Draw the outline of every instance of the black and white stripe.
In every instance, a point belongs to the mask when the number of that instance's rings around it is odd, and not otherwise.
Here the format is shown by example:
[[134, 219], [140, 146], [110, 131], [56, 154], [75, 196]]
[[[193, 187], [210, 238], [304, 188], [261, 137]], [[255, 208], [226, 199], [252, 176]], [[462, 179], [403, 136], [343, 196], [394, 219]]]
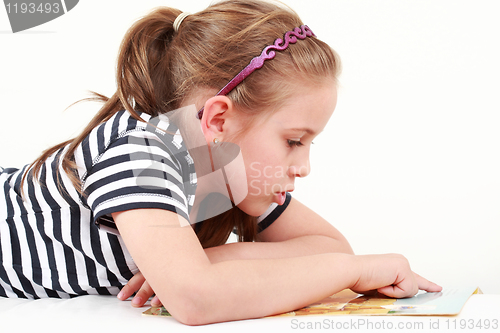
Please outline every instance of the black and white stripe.
[[[27, 176], [21, 196], [21, 180], [25, 169], [0, 168], [0, 296], [35, 299], [48, 297], [65, 298], [90, 294], [115, 295], [138, 270], [116, 229], [110, 213], [137, 208], [159, 208], [173, 211], [187, 219], [193, 204], [197, 180], [193, 161], [183, 143], [179, 130], [164, 117], [151, 118], [147, 115], [142, 114], [143, 121], [138, 121], [125, 111], [120, 111], [104, 123], [95, 128], [75, 151], [74, 158], [85, 195], [81, 196], [59, 164], [60, 159], [66, 152], [66, 146], [45, 161], [35, 182]], [[266, 213], [262, 227], [269, 225], [286, 208], [282, 206]]]

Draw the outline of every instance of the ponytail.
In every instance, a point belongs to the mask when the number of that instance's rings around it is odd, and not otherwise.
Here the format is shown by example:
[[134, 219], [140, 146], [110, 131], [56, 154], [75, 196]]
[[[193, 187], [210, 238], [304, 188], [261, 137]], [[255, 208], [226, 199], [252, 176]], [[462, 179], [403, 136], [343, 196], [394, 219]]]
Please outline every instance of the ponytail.
[[[77, 137], [45, 150], [40, 157], [35, 160], [28, 169], [33, 178], [37, 178], [45, 159], [69, 144], [68, 150], [62, 159], [61, 166], [68, 176], [79, 193], [84, 196], [81, 187], [81, 182], [75, 172], [76, 166], [73, 160], [74, 153], [78, 146], [90, 133], [93, 129], [111, 118], [116, 112], [125, 109], [136, 119], [142, 121], [136, 111], [140, 111], [155, 116], [169, 104], [164, 102], [171, 87], [171, 81], [168, 77], [169, 70], [165, 69], [165, 54], [173, 35], [173, 23], [180, 10], [168, 8], [161, 8], [138, 21], [129, 29], [122, 42], [119, 54], [117, 68], [117, 90], [111, 98], [92, 92], [92, 96], [81, 101], [96, 101], [105, 103], [85, 128]], [[23, 185], [28, 173], [26, 171], [23, 177]]]
[[181, 11], [169, 8], [160, 8], [137, 22], [130, 28], [122, 42], [117, 65], [117, 90], [118, 96], [124, 108], [133, 114], [137, 111], [144, 112], [154, 117], [161, 113], [168, 111], [168, 106], [172, 97], [170, 92], [174, 90], [171, 78], [171, 72], [169, 65], [168, 47], [172, 40], [174, 34], [173, 23]]

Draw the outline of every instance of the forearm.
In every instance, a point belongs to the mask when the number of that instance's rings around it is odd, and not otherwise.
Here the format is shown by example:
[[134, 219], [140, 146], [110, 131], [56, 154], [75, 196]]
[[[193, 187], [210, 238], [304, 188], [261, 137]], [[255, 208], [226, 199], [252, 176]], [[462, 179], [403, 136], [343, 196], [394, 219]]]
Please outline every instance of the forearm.
[[[341, 253], [330, 253], [331, 247], [311, 246], [311, 242], [320, 239], [295, 237], [278, 243], [240, 244], [242, 249], [248, 247], [261, 250], [267, 245], [267, 251], [253, 252], [252, 256], [282, 256], [276, 259], [238, 259], [213, 262], [206, 254], [191, 228], [180, 227], [178, 215], [172, 212], [156, 209], [137, 209], [114, 214], [114, 218], [131, 255], [152, 289], [175, 318], [184, 323], [192, 325], [259, 317], [296, 309], [346, 288], [361, 290], [377, 289], [390, 297], [412, 297], [422, 285], [425, 290], [440, 291], [439, 287], [413, 274], [406, 259], [398, 255], [358, 256]], [[317, 252], [328, 251], [328, 253], [305, 255], [305, 252]], [[299, 246], [297, 253], [292, 251], [292, 246]]]
[[341, 290], [352, 287], [359, 275], [359, 268], [355, 260], [355, 256], [335, 253], [279, 259], [247, 260], [237, 260], [220, 262], [212, 266], [203, 279], [195, 288], [200, 291], [193, 295], [204, 295], [189, 302], [194, 308], [187, 311], [197, 317], [186, 320], [191, 324], [203, 324], [223, 321], [256, 318], [273, 314], [290, 311], [302, 307]]
[[229, 260], [242, 259], [268, 259], [287, 258], [327, 253], [340, 253], [353, 254], [352, 249], [345, 238], [337, 239], [320, 235], [307, 235], [279, 242], [249, 242], [231, 243], [216, 247], [205, 249], [207, 255], [212, 263]]
[[[211, 248], [205, 249], [206, 254], [212, 264], [219, 262], [231, 260], [271, 259], [288, 258], [310, 255], [325, 253], [343, 253], [352, 254], [351, 248], [347, 242], [323, 236], [315, 235], [300, 237], [280, 242], [231, 243]], [[127, 298], [139, 289], [138, 293], [134, 298], [133, 306], [142, 306], [146, 301], [154, 292], [146, 282], [142, 274], [139, 273], [134, 278], [129, 281], [120, 294], [119, 298], [123, 300]], [[157, 297], [151, 302], [152, 306], [159, 306], [159, 301]]]
[[413, 273], [406, 258], [398, 254], [360, 256], [338, 253], [325, 253], [316, 255], [279, 259], [239, 260], [225, 261], [210, 265], [194, 287], [195, 291], [190, 294], [184, 314], [189, 314], [186, 323], [197, 325], [224, 321], [255, 318], [289, 311], [300, 308], [347, 288], [364, 291], [376, 289], [387, 296], [397, 298], [414, 296], [419, 289], [435, 292], [442, 291], [441, 287]]

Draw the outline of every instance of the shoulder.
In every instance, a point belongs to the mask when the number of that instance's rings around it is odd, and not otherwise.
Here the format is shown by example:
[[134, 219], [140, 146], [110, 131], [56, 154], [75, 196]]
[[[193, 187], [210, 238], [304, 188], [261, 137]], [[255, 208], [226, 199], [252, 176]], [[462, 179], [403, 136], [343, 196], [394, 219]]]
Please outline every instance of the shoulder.
[[140, 120], [136, 119], [127, 111], [119, 111], [113, 115], [110, 119], [94, 128], [87, 137], [85, 137], [75, 151], [74, 158], [80, 179], [84, 180], [95, 165], [102, 161], [104, 154], [109, 158], [114, 156], [108, 151], [113, 150], [115, 154], [123, 156], [123, 152], [129, 152], [128, 157], [133, 159], [133, 153], [141, 154], [141, 152], [172, 156], [186, 153], [180, 133], [176, 126], [170, 122], [166, 115], [155, 117], [142, 113], [138, 113]]
[[[131, 120], [131, 116], [123, 116], [114, 118], [96, 128], [81, 146], [78, 167], [82, 169], [81, 178], [86, 204], [93, 212], [95, 222], [103, 223], [102, 219], [116, 212], [142, 208], [166, 209], [177, 213], [187, 219], [193, 203], [197, 183], [194, 164], [176, 126], [166, 116], [154, 117], [145, 117], [144, 122], [140, 120]], [[101, 140], [101, 144], [95, 143]]]

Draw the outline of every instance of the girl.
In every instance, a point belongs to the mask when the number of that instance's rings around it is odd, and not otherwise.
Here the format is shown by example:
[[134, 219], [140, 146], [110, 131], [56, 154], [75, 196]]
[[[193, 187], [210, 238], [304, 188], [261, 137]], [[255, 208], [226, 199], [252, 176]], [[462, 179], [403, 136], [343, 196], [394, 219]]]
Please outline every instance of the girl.
[[[123, 300], [138, 290], [132, 304], [141, 307], [154, 292], [153, 304], [163, 303], [175, 318], [185, 324], [194, 325], [265, 316], [299, 308], [346, 288], [361, 292], [377, 291], [392, 297], [410, 297], [419, 290], [440, 291], [440, 287], [412, 272], [406, 259], [399, 255], [355, 256], [347, 241], [333, 226], [290, 196], [296, 177], [305, 177], [309, 172], [309, 150], [313, 140], [325, 127], [336, 106], [336, 84], [340, 66], [338, 57], [331, 48], [319, 40], [294, 12], [278, 3], [236, 0], [220, 2], [199, 13], [188, 15], [171, 8], [158, 9], [136, 23], [124, 37], [118, 61], [117, 91], [110, 99], [97, 95], [105, 104], [80, 135], [45, 152], [31, 165], [20, 169], [0, 169], [0, 201], [2, 205], [0, 220], [0, 296], [29, 298], [54, 297], [64, 298], [90, 294], [116, 295]], [[240, 242], [224, 244], [232, 231], [238, 235]]]

